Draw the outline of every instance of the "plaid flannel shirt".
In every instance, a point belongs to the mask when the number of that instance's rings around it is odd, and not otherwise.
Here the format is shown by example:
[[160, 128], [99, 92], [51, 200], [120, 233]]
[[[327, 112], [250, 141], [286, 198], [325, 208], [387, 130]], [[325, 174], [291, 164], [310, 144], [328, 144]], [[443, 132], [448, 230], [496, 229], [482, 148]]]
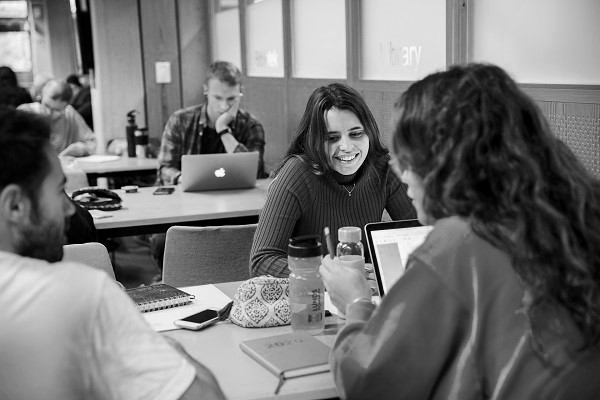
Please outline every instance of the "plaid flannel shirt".
[[[158, 160], [158, 178], [160, 184], [175, 184], [181, 173], [181, 159], [184, 154], [201, 154], [201, 135], [206, 124], [205, 105], [196, 105], [176, 111], [169, 119], [166, 124], [163, 132]], [[235, 119], [230, 125], [234, 137], [239, 143], [234, 152], [244, 152], [259, 151], [259, 162], [257, 174], [258, 178], [268, 177], [264, 171], [264, 163], [263, 158], [265, 141], [263, 126], [249, 113], [240, 109]]]

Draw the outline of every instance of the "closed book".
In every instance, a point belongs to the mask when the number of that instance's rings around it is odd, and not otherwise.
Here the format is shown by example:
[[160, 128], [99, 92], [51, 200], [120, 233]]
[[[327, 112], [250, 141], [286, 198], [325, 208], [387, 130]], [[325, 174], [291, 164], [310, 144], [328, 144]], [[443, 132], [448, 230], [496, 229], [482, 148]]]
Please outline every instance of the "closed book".
[[330, 348], [326, 345], [306, 332], [294, 332], [292, 333], [279, 335], [244, 341], [240, 343], [241, 349], [278, 377], [280, 381], [275, 392], [276, 395], [285, 379], [325, 372], [330, 370], [328, 363]]
[[190, 303], [194, 296], [176, 288], [166, 284], [155, 284], [157, 285], [144, 286], [125, 290], [136, 304], [138, 308], [141, 312], [148, 312], [168, 308], [180, 306]]

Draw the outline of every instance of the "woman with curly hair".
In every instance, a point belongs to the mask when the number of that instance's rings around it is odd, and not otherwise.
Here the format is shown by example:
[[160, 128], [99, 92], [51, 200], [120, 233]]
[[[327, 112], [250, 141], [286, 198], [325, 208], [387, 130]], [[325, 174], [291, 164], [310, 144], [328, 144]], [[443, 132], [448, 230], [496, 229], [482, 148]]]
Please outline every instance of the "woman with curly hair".
[[435, 226], [425, 241], [410, 257], [405, 274], [387, 294], [377, 308], [371, 303], [368, 288], [363, 276], [335, 264], [335, 260], [324, 259], [321, 270], [333, 303], [346, 308], [347, 324], [339, 333], [332, 353], [332, 369], [342, 398], [470, 399], [597, 399], [600, 385], [600, 183], [588, 173], [570, 150], [554, 135], [534, 102], [528, 98], [502, 69], [491, 65], [473, 64], [430, 75], [410, 87], [397, 101], [392, 163], [396, 172], [406, 184], [421, 223]]

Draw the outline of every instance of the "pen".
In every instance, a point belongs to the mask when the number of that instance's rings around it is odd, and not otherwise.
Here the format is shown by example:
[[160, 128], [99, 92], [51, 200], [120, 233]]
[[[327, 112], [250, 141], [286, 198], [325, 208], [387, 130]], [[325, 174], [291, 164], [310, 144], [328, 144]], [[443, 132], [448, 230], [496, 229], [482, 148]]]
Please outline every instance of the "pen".
[[329, 254], [332, 260], [334, 257], [334, 248], [331, 237], [329, 227], [325, 227], [324, 230], [324, 234]]

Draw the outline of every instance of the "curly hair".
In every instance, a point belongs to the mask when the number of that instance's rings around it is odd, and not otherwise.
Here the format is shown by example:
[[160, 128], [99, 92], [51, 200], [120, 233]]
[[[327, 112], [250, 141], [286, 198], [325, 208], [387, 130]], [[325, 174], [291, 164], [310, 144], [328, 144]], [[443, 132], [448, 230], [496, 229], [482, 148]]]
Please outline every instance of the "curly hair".
[[329, 159], [325, 151], [324, 144], [327, 136], [326, 113], [333, 108], [352, 112], [358, 119], [363, 126], [365, 132], [369, 139], [369, 150], [366, 160], [366, 164], [372, 165], [373, 161], [390, 151], [381, 142], [379, 129], [373, 116], [362, 96], [354, 89], [347, 85], [339, 83], [333, 83], [328, 85], [317, 88], [310, 96], [303, 115], [283, 160], [275, 170], [273, 176], [277, 173], [290, 157], [297, 157], [310, 166], [315, 174], [320, 175], [327, 173], [332, 169], [329, 163]]
[[456, 215], [467, 218], [475, 232], [511, 256], [514, 268], [532, 302], [525, 307], [531, 319], [534, 308], [542, 304], [559, 305], [565, 308], [585, 338], [585, 347], [600, 341], [600, 210], [600, 182], [590, 175], [568, 147], [553, 135], [547, 122], [536, 105], [500, 67], [482, 64], [472, 64], [464, 66], [454, 66], [443, 72], [435, 73], [412, 85], [395, 104], [396, 121], [393, 137], [393, 149], [401, 167], [410, 169], [422, 178], [425, 190], [423, 205], [424, 212], [435, 219]]

